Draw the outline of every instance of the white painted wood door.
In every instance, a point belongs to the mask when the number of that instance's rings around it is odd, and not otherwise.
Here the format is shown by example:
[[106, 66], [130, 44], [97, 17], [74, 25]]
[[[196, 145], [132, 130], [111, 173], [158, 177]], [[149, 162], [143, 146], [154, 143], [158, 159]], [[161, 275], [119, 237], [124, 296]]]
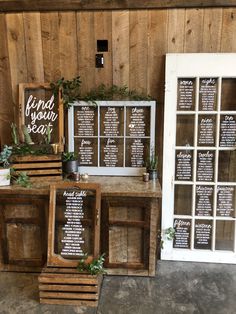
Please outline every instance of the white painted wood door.
[[[162, 239], [164, 240], [161, 258], [167, 260], [198, 261], [205, 262], [236, 263], [236, 54], [167, 54], [166, 59], [166, 79], [164, 137], [163, 186], [162, 225]], [[175, 236], [173, 240], [168, 240], [165, 231], [170, 227], [175, 227]]]

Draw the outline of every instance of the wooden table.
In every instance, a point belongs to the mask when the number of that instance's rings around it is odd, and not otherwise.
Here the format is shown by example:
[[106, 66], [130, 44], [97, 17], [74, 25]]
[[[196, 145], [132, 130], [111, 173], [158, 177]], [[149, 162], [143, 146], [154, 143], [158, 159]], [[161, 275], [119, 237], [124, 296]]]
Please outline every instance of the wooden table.
[[[161, 213], [160, 209], [161, 191], [159, 182], [155, 181], [143, 182], [141, 177], [118, 177], [90, 176], [88, 182], [100, 183], [101, 187], [102, 200], [101, 223], [101, 253], [106, 253], [106, 266], [109, 274], [136, 275], [151, 276], [155, 275], [157, 251], [159, 247], [158, 234], [160, 230], [160, 219]], [[0, 230], [1, 234], [0, 257], [0, 264], [1, 270], [14, 271], [41, 271], [42, 268], [46, 261], [47, 249], [47, 228], [49, 200], [49, 190], [50, 182], [34, 183], [32, 188], [28, 189], [13, 185], [0, 188]]]

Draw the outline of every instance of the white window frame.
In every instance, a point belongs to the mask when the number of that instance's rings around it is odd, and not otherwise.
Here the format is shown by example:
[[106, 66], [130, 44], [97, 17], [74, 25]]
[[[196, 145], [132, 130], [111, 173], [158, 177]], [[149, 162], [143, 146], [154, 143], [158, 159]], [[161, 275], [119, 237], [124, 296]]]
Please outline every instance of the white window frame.
[[[227, 217], [225, 218], [216, 216], [216, 188], [214, 194], [214, 210], [213, 219], [206, 216], [195, 216], [194, 212], [195, 200], [192, 201], [192, 215], [178, 215], [174, 215], [174, 184], [192, 184], [194, 188], [198, 183], [194, 177], [192, 181], [175, 181], [175, 149], [186, 149], [185, 145], [180, 147], [175, 146], [176, 136], [176, 118], [178, 113], [195, 114], [195, 141], [193, 149], [195, 153], [194, 160], [194, 167], [196, 167], [196, 159], [197, 143], [196, 136], [197, 128], [198, 106], [192, 111], [185, 112], [183, 111], [177, 111], [177, 94], [178, 78], [196, 78], [196, 105], [198, 102], [198, 86], [199, 78], [207, 78], [205, 77], [219, 78], [218, 94], [221, 88], [221, 78], [236, 78], [236, 54], [232, 53], [216, 53], [214, 54], [200, 53], [188, 54], [167, 54], [166, 59], [166, 79], [165, 102], [164, 133], [163, 173], [163, 188], [162, 211], [162, 228], [163, 248], [161, 252], [161, 259], [166, 260], [196, 261], [203, 262], [236, 263], [236, 218]], [[225, 220], [234, 221], [234, 251], [220, 250], [216, 250], [212, 245], [212, 250], [194, 249], [194, 227], [195, 219], [213, 220], [213, 229], [212, 244], [215, 239], [214, 228], [217, 220]], [[190, 249], [177, 248], [173, 248], [173, 241], [167, 239], [165, 232], [169, 227], [173, 227], [173, 220], [180, 217], [192, 220], [191, 241]], [[212, 182], [204, 182], [204, 185], [209, 184], [213, 186], [218, 185], [236, 186], [236, 182], [217, 182], [217, 173], [218, 165], [215, 161], [215, 180]], [[217, 155], [219, 151], [219, 120], [215, 147], [201, 147], [202, 150], [215, 150]], [[217, 113], [217, 119], [220, 119], [220, 112], [219, 108], [220, 100], [218, 96]], [[221, 111], [225, 114], [236, 114], [236, 107], [234, 111]], [[201, 114], [210, 114], [214, 111], [201, 111]], [[221, 150], [232, 150], [232, 147], [221, 148]], [[195, 198], [195, 189], [193, 192], [193, 198]]]
[[[150, 153], [151, 155], [151, 150], [155, 150], [155, 125], [156, 105], [156, 101], [96, 101], [96, 105], [98, 108], [98, 135], [93, 137], [98, 139], [98, 164], [100, 161], [100, 123], [100, 107], [124, 107], [124, 135], [119, 138], [124, 138], [124, 161], [125, 159], [125, 142], [126, 138], [138, 138], [133, 136], [125, 136], [126, 126], [126, 107], [150, 107], [150, 136], [138, 137], [143, 139], [147, 138], [150, 139]], [[145, 171], [146, 167], [125, 167], [125, 160], [123, 167], [107, 167], [79, 166], [79, 171], [82, 173], [87, 173], [90, 175], [104, 175], [137, 176], [141, 176], [144, 171]], [[82, 101], [78, 101], [73, 103], [68, 111], [68, 147], [69, 151], [74, 151], [75, 146], [74, 143], [75, 134], [74, 133], [74, 106], [94, 106], [94, 103], [89, 103]]]

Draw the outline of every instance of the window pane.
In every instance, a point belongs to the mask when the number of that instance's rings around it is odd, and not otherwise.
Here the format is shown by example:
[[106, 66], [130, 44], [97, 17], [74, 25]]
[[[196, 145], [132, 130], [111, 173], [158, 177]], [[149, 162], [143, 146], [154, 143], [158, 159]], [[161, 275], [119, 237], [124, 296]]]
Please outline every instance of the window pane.
[[193, 146], [194, 140], [194, 124], [195, 118], [194, 120], [194, 115], [178, 115], [177, 118], [176, 140], [176, 146]]
[[192, 203], [192, 186], [190, 185], [175, 185], [175, 194], [174, 209], [174, 213], [178, 215], [191, 215]]
[[197, 156], [197, 181], [214, 181], [214, 172], [215, 156], [215, 152], [213, 151], [208, 151], [198, 151]]
[[196, 80], [193, 78], [182, 78], [178, 79], [178, 97], [177, 110], [185, 111], [186, 110], [195, 110], [195, 90]]
[[110, 137], [121, 136], [123, 135], [124, 123], [124, 108], [122, 107], [101, 107], [100, 110], [100, 134], [103, 136]]
[[192, 175], [193, 169], [192, 171], [193, 165], [193, 151], [187, 151], [185, 150], [179, 151], [180, 150], [176, 151], [176, 162], [175, 179], [181, 181], [191, 181], [192, 179]]
[[201, 78], [200, 81], [199, 100], [199, 110], [202, 111], [212, 111], [216, 110], [217, 106], [217, 85], [218, 87], [217, 79], [215, 78]]
[[236, 180], [236, 150], [232, 151], [220, 151], [219, 154], [218, 176], [218, 181], [223, 182], [235, 182]]
[[214, 115], [199, 115], [198, 120], [198, 146], [214, 146], [215, 144], [216, 124], [216, 116]]
[[232, 217], [236, 218], [236, 187], [234, 186], [218, 186], [217, 191], [217, 216]]
[[212, 239], [212, 221], [210, 220], [196, 220], [195, 223], [195, 229], [194, 248], [197, 249], [205, 249], [209, 250], [211, 249]]
[[75, 138], [75, 152], [79, 153], [78, 154], [79, 165], [82, 166], [98, 166], [97, 146], [97, 139], [95, 138]]
[[223, 147], [234, 147], [236, 144], [236, 115], [221, 115], [220, 122], [220, 146]]
[[189, 249], [190, 248], [191, 230], [191, 220], [189, 219], [174, 219], [174, 223], [175, 235], [173, 243], [173, 247], [176, 248], [185, 248]]
[[232, 78], [226, 78], [222, 79], [222, 86], [221, 105], [221, 110], [229, 111], [232, 110], [236, 110], [236, 79]]
[[199, 185], [197, 186], [196, 187], [196, 200], [195, 215], [198, 216], [212, 216], [213, 212], [213, 200], [214, 188], [213, 186], [205, 185]]
[[100, 165], [103, 167], [123, 167], [123, 155], [124, 157], [123, 150], [124, 140], [121, 138], [101, 138], [100, 141], [101, 145], [100, 154]]
[[234, 249], [234, 242], [235, 222], [233, 221], [216, 221], [216, 242], [215, 249], [218, 250], [226, 250], [233, 251]]

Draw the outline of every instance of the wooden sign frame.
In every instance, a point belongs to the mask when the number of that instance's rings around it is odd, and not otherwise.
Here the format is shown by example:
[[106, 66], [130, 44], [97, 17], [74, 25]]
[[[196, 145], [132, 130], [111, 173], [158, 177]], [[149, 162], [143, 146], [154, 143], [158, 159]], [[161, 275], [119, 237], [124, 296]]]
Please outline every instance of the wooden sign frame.
[[60, 255], [55, 253], [55, 235], [56, 213], [56, 193], [58, 189], [67, 189], [73, 188], [81, 190], [91, 191], [95, 192], [96, 197], [95, 202], [95, 208], [93, 208], [93, 218], [91, 223], [93, 227], [93, 236], [94, 234], [93, 243], [93, 254], [87, 257], [87, 261], [91, 261], [94, 257], [98, 257], [100, 250], [100, 224], [101, 190], [99, 184], [91, 183], [63, 182], [65, 183], [60, 183], [50, 186], [50, 198], [49, 213], [48, 236], [48, 253], [47, 266], [60, 267], [75, 267], [78, 265], [78, 261], [82, 258], [74, 259], [65, 259]]
[[[48, 91], [52, 90], [49, 83], [20, 83], [19, 86], [19, 122], [18, 120], [19, 126], [19, 130], [20, 138], [23, 142], [24, 137], [22, 129], [22, 125], [25, 125], [25, 100], [26, 102], [25, 94], [26, 90], [31, 90], [44, 89]], [[57, 104], [57, 108], [55, 108], [58, 112], [58, 118], [57, 116], [58, 122], [58, 130], [56, 136], [58, 140], [57, 142], [59, 145], [59, 151], [63, 151], [64, 145], [64, 113], [63, 102], [61, 98], [59, 92]], [[38, 144], [40, 143], [36, 143], [34, 144]]]

